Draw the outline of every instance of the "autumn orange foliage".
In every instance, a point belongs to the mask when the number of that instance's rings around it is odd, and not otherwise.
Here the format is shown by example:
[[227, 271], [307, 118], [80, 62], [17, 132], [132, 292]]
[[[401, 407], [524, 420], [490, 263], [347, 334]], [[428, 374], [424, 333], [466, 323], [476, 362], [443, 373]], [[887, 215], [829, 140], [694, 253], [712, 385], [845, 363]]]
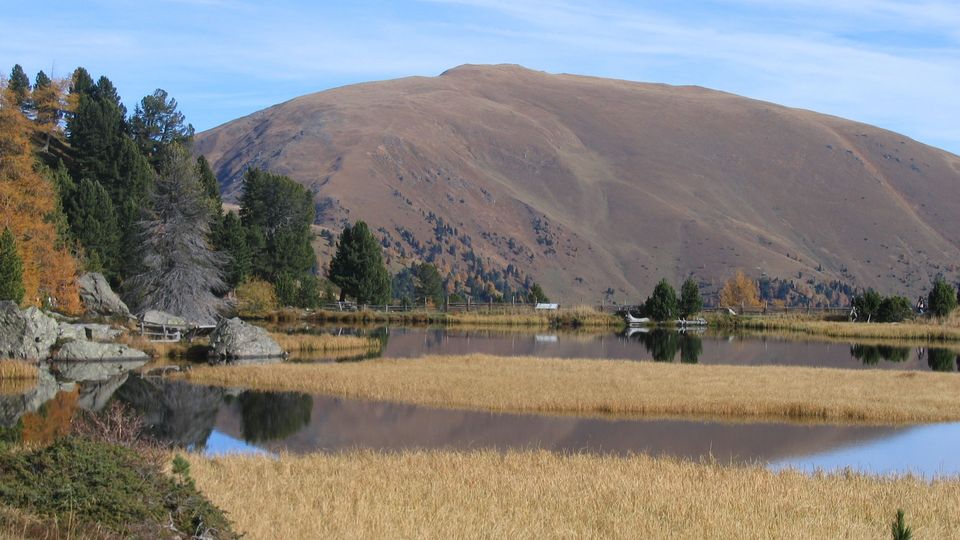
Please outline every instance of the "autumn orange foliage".
[[50, 444], [58, 438], [70, 433], [72, 421], [78, 407], [79, 388], [69, 392], [61, 391], [52, 399], [43, 405], [38, 411], [25, 414], [22, 418], [23, 425], [22, 438], [23, 443], [42, 445]]
[[77, 264], [69, 249], [58, 239], [56, 227], [51, 218], [58, 207], [56, 188], [37, 171], [30, 138], [36, 127], [21, 112], [13, 102], [9, 90], [0, 87], [0, 229], [9, 228], [16, 238], [18, 253], [23, 261], [24, 305], [40, 306], [46, 304], [66, 313], [80, 313], [81, 307], [76, 282]]
[[737, 271], [736, 275], [728, 280], [721, 291], [720, 296], [720, 305], [724, 307], [740, 307], [757, 308], [762, 307], [763, 304], [760, 298], [759, 286], [757, 282], [749, 277], [742, 271]]

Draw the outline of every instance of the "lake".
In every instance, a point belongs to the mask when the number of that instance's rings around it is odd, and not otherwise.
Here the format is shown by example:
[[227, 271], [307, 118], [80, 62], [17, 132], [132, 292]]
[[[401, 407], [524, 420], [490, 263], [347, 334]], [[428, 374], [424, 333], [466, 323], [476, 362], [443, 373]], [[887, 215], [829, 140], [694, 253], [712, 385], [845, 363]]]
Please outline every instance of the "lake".
[[[56, 403], [59, 396], [70, 395], [80, 409], [100, 410], [114, 400], [124, 403], [141, 413], [152, 437], [169, 444], [214, 455], [226, 453], [331, 452], [353, 449], [389, 451], [432, 449], [501, 451], [527, 449], [619, 455], [643, 453], [699, 460], [712, 458], [722, 463], [759, 463], [774, 469], [789, 467], [808, 471], [850, 469], [880, 474], [913, 473], [927, 478], [960, 474], [960, 461], [954, 449], [960, 444], [960, 423], [902, 426], [843, 425], [581, 417], [460, 410], [302, 394], [214, 388], [154, 377], [143, 377], [129, 370], [139, 366], [120, 363], [56, 365], [42, 372], [38, 386], [23, 395], [0, 394], [0, 427], [13, 427], [26, 414], [36, 414], [47, 403]], [[746, 365], [781, 365], [868, 369], [936, 370], [946, 377], [957, 376], [957, 352], [940, 344], [909, 346], [817, 341], [776, 334], [743, 336], [657, 330], [619, 334], [514, 330], [480, 330], [420, 328], [307, 328], [298, 331], [366, 334], [379, 337], [383, 347], [372, 356], [414, 359], [425, 355], [485, 353], [506, 356], [603, 359]]]
[[622, 333], [602, 333], [549, 331], [398, 327], [365, 329], [329, 327], [286, 328], [293, 331], [344, 333], [363, 333], [380, 336], [384, 344], [382, 350], [375, 355], [390, 358], [415, 358], [427, 355], [455, 355], [480, 353], [504, 356], [530, 356], [564, 358], [645, 360], [710, 364], [749, 365], [778, 365], [857, 369], [877, 369], [957, 371], [957, 350], [937, 343], [915, 345], [860, 343], [852, 341], [815, 341], [806, 336], [794, 336], [773, 333], [750, 335], [721, 334], [714, 332], [680, 332], [664, 329], [632, 330]]

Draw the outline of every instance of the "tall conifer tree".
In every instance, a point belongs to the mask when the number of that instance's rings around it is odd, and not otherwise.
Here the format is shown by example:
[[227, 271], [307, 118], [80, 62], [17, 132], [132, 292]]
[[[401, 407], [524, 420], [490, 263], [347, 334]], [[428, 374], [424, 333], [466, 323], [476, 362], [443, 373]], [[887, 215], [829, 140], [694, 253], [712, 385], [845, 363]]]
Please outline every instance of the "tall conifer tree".
[[223, 270], [228, 262], [226, 256], [214, 250], [209, 242], [211, 215], [205, 194], [196, 173], [195, 163], [186, 149], [176, 144], [165, 149], [155, 187], [150, 197], [150, 209], [145, 219], [141, 221], [140, 267], [139, 272], [124, 283], [126, 298], [135, 311], [140, 313], [150, 309], [164, 311], [198, 323], [213, 323], [224, 302], [216, 295], [228, 289], [223, 280]]
[[358, 221], [351, 227], [346, 227], [341, 235], [335, 255], [330, 264], [329, 279], [341, 288], [341, 302], [348, 296], [353, 297], [359, 304], [381, 304], [389, 301], [391, 294], [391, 279], [383, 261], [380, 244], [363, 221]]
[[22, 302], [25, 291], [23, 283], [23, 266], [22, 261], [17, 253], [15, 239], [9, 228], [5, 228], [0, 238], [0, 300], [10, 300], [18, 304]]

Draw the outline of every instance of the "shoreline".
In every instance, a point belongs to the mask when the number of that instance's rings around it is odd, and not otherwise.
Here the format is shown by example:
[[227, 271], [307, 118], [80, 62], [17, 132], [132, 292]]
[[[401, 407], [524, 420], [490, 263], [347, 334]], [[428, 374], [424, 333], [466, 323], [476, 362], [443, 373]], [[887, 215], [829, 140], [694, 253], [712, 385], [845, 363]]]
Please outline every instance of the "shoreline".
[[524, 413], [645, 418], [676, 418], [892, 425], [960, 421], [960, 378], [938, 373], [771, 366], [690, 365], [616, 360], [555, 359], [531, 357], [501, 357], [480, 354], [456, 356], [429, 356], [417, 359], [373, 359], [360, 363], [199, 366], [177, 377], [196, 384], [275, 391], [290, 391], [446, 408]]

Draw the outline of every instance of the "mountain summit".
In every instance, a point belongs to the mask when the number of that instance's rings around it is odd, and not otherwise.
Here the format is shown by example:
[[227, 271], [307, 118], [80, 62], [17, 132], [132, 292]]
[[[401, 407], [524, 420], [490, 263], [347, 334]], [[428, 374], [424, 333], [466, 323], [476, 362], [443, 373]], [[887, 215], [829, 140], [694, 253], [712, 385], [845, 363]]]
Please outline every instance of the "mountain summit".
[[316, 193], [319, 225], [338, 231], [345, 223], [364, 218], [380, 236], [394, 265], [429, 259], [466, 286], [490, 288], [536, 280], [551, 294], [566, 302], [594, 302], [611, 289], [616, 299], [641, 300], [662, 276], [676, 283], [691, 275], [714, 289], [739, 268], [756, 277], [780, 278], [812, 290], [832, 281], [915, 296], [939, 273], [956, 280], [960, 272], [960, 157], [879, 128], [831, 116], [771, 104], [713, 90], [544, 73], [510, 65], [482, 66], [464, 65], [430, 78], [416, 77], [354, 85], [303, 96], [198, 134], [195, 148], [212, 163], [227, 198], [236, 197], [244, 170], [253, 166], [288, 175]]

